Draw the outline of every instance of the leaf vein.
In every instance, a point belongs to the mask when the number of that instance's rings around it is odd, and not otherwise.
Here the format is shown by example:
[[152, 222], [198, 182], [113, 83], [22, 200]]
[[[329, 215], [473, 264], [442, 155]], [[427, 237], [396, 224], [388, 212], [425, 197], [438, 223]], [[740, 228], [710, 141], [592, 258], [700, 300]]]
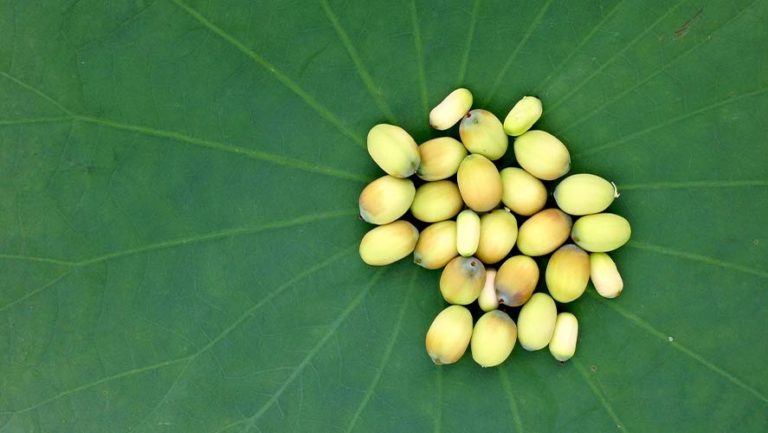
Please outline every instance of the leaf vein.
[[468, 62], [477, 21], [477, 17], [480, 4], [480, 0], [473, 0], [473, 3], [465, 47], [461, 60], [458, 76], [457, 86], [461, 87], [465, 78], [468, 65]]
[[[632, 86], [628, 87], [613, 97], [603, 102], [594, 109], [579, 117], [576, 121], [571, 124], [566, 126], [559, 131], [562, 134], [589, 119], [606, 107], [615, 102], [619, 101], [623, 97], [651, 80], [657, 76], [663, 73], [672, 66], [679, 60], [691, 52], [709, 42], [711, 38], [703, 38], [697, 43], [692, 45], [669, 62], [641, 81]], [[731, 22], [735, 20], [744, 14], [756, 0], [755, 0], [738, 13], [728, 19], [710, 33], [713, 34], [723, 29]]]
[[643, 135], [676, 123], [699, 114], [712, 110], [739, 100], [762, 94], [768, 92], [768, 87], [766, 87], [727, 98], [705, 106], [698, 109], [646, 128], [627, 135], [620, 139], [587, 149], [578, 153], [573, 157], [580, 157], [610, 148], [614, 148], [626, 143], [633, 139]]
[[128, 131], [148, 136], [168, 139], [222, 152], [229, 153], [297, 170], [360, 182], [366, 182], [370, 179], [365, 176], [351, 173], [341, 170], [279, 155], [262, 151], [240, 147], [220, 142], [188, 136], [178, 132], [157, 129], [86, 116], [74, 116], [78, 120], [84, 122], [103, 126], [114, 129]]
[[337, 331], [347, 318], [359, 306], [370, 290], [379, 280], [383, 273], [383, 269], [376, 273], [369, 283], [364, 288], [350, 303], [334, 322], [330, 326], [328, 331], [307, 354], [285, 381], [272, 395], [253, 415], [238, 424], [244, 423], [247, 424], [244, 428], [243, 432], [245, 433], [254, 428], [256, 423], [261, 416], [278, 401], [280, 397], [293, 382], [299, 376]]
[[724, 261], [716, 258], [694, 253], [676, 250], [671, 248], [644, 242], [633, 240], [627, 243], [629, 247], [653, 252], [666, 255], [704, 263], [716, 266], [723, 268], [753, 275], [764, 278], [768, 278], [768, 272], [746, 266]]
[[764, 403], [768, 403], [768, 397], [738, 378], [697, 353], [681, 344], [677, 340], [669, 341], [668, 335], [658, 330], [646, 321], [622, 308], [614, 302], [607, 301], [591, 291], [589, 291], [590, 295], [599, 300], [627, 320], [658, 338], [699, 363], [708, 369], [719, 375], [728, 381], [752, 395]]
[[269, 72], [283, 85], [294, 93], [319, 114], [324, 119], [330, 123], [346, 136], [359, 146], [364, 144], [363, 138], [343, 124], [340, 119], [324, 106], [321, 104], [298, 84], [261, 56], [234, 37], [213, 23], [196, 10], [180, 0], [170, 0], [202, 25], [251, 59]]
[[411, 21], [413, 29], [413, 33], [419, 79], [419, 88], [425, 119], [428, 119], [429, 115], [428, 93], [426, 83], [425, 62], [422, 43], [420, 27], [418, 17], [418, 13], [416, 5], [416, 0], [411, 0]]
[[61, 274], [38, 288], [33, 290], [18, 298], [0, 307], [0, 313], [32, 297], [37, 294], [42, 292], [53, 286], [68, 276], [72, 271], [68, 271]]
[[518, 433], [523, 433], [523, 427], [521, 418], [518, 407], [507, 372], [504, 368], [499, 368], [500, 381], [507, 396], [508, 402], [515, 426], [515, 431]]
[[504, 78], [508, 70], [511, 66], [516, 58], [519, 52], [527, 42], [534, 32], [542, 20], [553, 0], [547, 0], [543, 5], [536, 16], [532, 21], [523, 37], [512, 52], [495, 79], [490, 91], [490, 98], [493, 98], [496, 94], [497, 90]]
[[549, 109], [549, 113], [553, 112], [572, 95], [579, 91], [584, 86], [622, 55], [625, 52], [653, 30], [656, 26], [666, 18], [685, 2], [687, 0], [681, 0], [669, 9], [652, 23], [646, 27], [646, 29], [634, 38], [599, 67], [596, 69], [581, 82], [575, 86], [568, 87], [570, 90], [556, 102], [551, 105]]
[[386, 101], [385, 101], [364, 64], [357, 50], [332, 9], [326, 0], [321, 0], [320, 3], [324, 11], [326, 16], [330, 21], [353, 63], [357, 72], [379, 109], [390, 123], [397, 123], [396, 119]]
[[768, 187], [768, 180], [705, 180], [703, 181], [673, 182], [656, 182], [619, 185], [620, 191], [635, 190], [659, 190], [682, 189], [700, 189], [727, 188], [756, 187]]
[[627, 430], [625, 426], [618, 417], [616, 413], [604, 394], [589, 377], [583, 365], [576, 359], [572, 359], [571, 361], [585, 381], [594, 395], [596, 396], [606, 412], [611, 418], [619, 429], [627, 433]]
[[68, 109], [59, 102], [50, 96], [40, 90], [13, 76], [3, 71], [0, 71], [0, 75], [11, 81], [15, 83], [21, 87], [31, 92], [44, 99], [53, 105], [61, 111], [70, 116], [70, 117], [74, 116], [74, 113]]
[[608, 14], [604, 15], [603, 17], [579, 43], [548, 75], [541, 83], [540, 87], [543, 91], [551, 80], [567, 63], [570, 59], [576, 55], [576, 54], [598, 31], [616, 12], [620, 10], [619, 5], [623, 4], [623, 0], [619, 0], [614, 5]]
[[391, 337], [388, 342], [381, 360], [377, 368], [373, 379], [365, 392], [363, 397], [355, 411], [345, 431], [347, 433], [352, 433], [359, 418], [366, 407], [381, 379], [384, 370], [391, 356], [398, 337], [401, 331], [404, 314], [409, 303], [410, 298], [415, 286], [416, 274], [414, 270], [410, 283], [393, 328]]

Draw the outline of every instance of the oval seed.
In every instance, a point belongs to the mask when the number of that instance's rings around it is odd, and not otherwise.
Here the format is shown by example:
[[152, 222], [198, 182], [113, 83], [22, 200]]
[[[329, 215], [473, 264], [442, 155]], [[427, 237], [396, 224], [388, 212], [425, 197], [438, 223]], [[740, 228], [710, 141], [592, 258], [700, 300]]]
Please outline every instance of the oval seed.
[[502, 190], [501, 177], [496, 167], [490, 160], [483, 156], [478, 154], [473, 154], [466, 157], [460, 165], [457, 174], [457, 179], [460, 192], [463, 199], [469, 208], [477, 212], [486, 212], [496, 207], [501, 202]]
[[448, 137], [439, 137], [425, 142], [418, 146], [418, 150], [420, 155], [420, 164], [416, 173], [419, 178], [428, 181], [434, 181], [448, 178], [456, 174], [460, 163], [467, 155], [467, 151], [463, 144], [454, 138]]
[[464, 145], [470, 153], [483, 155], [490, 160], [496, 160], [502, 157], [506, 153], [508, 146], [508, 137], [504, 131], [502, 124], [494, 114], [488, 111], [480, 109], [473, 109], [461, 121], [459, 130], [461, 139]]
[[446, 302], [452, 304], [467, 305], [475, 301], [479, 296], [486, 279], [486, 272], [482, 263], [474, 257], [469, 258], [460, 256], [452, 259], [445, 267], [442, 272], [439, 285], [441, 293]]
[[598, 176], [590, 174], [576, 174], [567, 177], [561, 181], [555, 189], [554, 196], [559, 208], [565, 212], [572, 215], [587, 215], [601, 212], [607, 208], [619, 194], [614, 184]]
[[564, 303], [572, 302], [581, 296], [586, 289], [589, 280], [590, 272], [590, 263], [588, 254], [583, 250], [577, 246], [572, 244], [568, 244], [561, 247], [553, 253], [549, 260], [545, 273], [545, 278], [548, 290], [552, 297], [559, 302]]
[[359, 248], [359, 253], [363, 261], [369, 265], [380, 266], [391, 264], [405, 257], [413, 251], [419, 237], [419, 232], [413, 225], [406, 221], [397, 221], [392, 223], [375, 227], [364, 235]]
[[514, 167], [509, 167], [502, 170], [500, 174], [502, 181], [502, 201], [504, 205], [517, 214], [524, 216], [529, 216], [534, 214], [544, 208], [547, 198], [547, 191], [545, 186], [542, 181], [520, 168]]
[[539, 277], [539, 269], [537, 264], [532, 258], [522, 255], [518, 255], [509, 258], [502, 265], [497, 272], [495, 282], [495, 288], [499, 298], [499, 302], [509, 306], [515, 307], [524, 305], [530, 299], [537, 285]]
[[417, 145], [411, 136], [403, 129], [397, 126], [388, 124], [377, 124], [369, 132], [367, 138], [367, 145], [368, 151], [372, 158], [387, 174], [401, 178], [406, 178], [414, 174], [420, 163], [420, 158]]
[[425, 222], [436, 222], [446, 220], [455, 216], [463, 207], [463, 201], [457, 185], [453, 182], [448, 180], [441, 180], [443, 181], [428, 182], [420, 186], [416, 191], [411, 208], [411, 212], [415, 218]]
[[411, 180], [397, 178], [389, 175], [385, 175], [368, 184], [361, 193], [359, 199], [359, 208], [361, 217], [367, 222], [379, 225], [391, 223], [405, 214], [410, 207], [415, 195], [416, 190]]
[[482, 315], [475, 325], [471, 339], [471, 351], [474, 361], [483, 367], [491, 367], [499, 365], [505, 361], [510, 355], [514, 348], [517, 337], [517, 328], [514, 322], [508, 314], [499, 310], [493, 310]]
[[476, 254], [478, 258], [487, 264], [497, 263], [509, 254], [515, 244], [518, 233], [518, 229], [516, 220], [513, 214], [505, 209], [498, 209], [484, 215], [480, 219], [480, 238]]
[[449, 364], [457, 362], [465, 352], [470, 342], [473, 327], [471, 314], [467, 308], [457, 305], [453, 305], [446, 308], [439, 313], [433, 321], [426, 335], [426, 349], [428, 354], [434, 363], [438, 365]]
[[427, 269], [439, 269], [445, 266], [450, 260], [458, 255], [456, 248], [456, 221], [443, 221], [429, 225], [423, 230], [419, 238], [413, 251], [414, 255], [414, 263]]
[[542, 103], [538, 98], [530, 96], [525, 96], [513, 106], [506, 118], [503, 125], [506, 133], [511, 136], [517, 136], [521, 135], [530, 129], [536, 121], [538, 121], [542, 113]]
[[564, 144], [558, 139], [552, 135], [544, 131], [536, 130], [529, 130], [517, 138], [514, 143], [514, 150], [516, 158], [521, 167], [534, 176], [543, 180], [554, 180], [566, 174], [570, 167], [570, 156], [568, 151]]
[[551, 208], [537, 213], [524, 222], [521, 226], [518, 233], [517, 246], [521, 253], [530, 256], [539, 256], [547, 254], [555, 250], [567, 240], [571, 230], [572, 221], [570, 216], [557, 209]]
[[525, 350], [532, 351], [539, 350], [545, 347], [549, 344], [553, 334], [556, 322], [557, 315], [557, 311], [555, 303], [551, 297], [544, 293], [535, 293], [527, 303], [522, 308], [519, 314], [517, 326], [518, 326], [518, 339], [521, 345]]
[[574, 223], [571, 236], [575, 243], [585, 250], [592, 252], [607, 252], [612, 251], [624, 245], [631, 238], [631, 228], [629, 222], [624, 218], [618, 215], [610, 213], [601, 213], [581, 217]]

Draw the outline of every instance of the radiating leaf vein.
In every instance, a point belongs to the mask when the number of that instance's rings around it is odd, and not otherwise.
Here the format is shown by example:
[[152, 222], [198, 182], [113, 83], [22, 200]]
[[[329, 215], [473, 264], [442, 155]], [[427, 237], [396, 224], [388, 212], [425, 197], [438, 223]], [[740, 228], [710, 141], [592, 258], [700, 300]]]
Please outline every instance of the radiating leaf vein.
[[620, 420], [615, 411], [606, 397], [603, 393], [591, 379], [586, 370], [579, 360], [575, 358], [570, 360], [582, 377], [605, 410], [619, 429], [625, 432], [627, 432], [626, 428], [623, 422]]
[[349, 433], [353, 431], [360, 416], [367, 406], [370, 399], [373, 395], [380, 381], [384, 371], [392, 354], [395, 344], [399, 336], [402, 326], [405, 311], [410, 302], [410, 298], [415, 286], [416, 272], [414, 272], [405, 295], [393, 327], [390, 331], [391, 335], [384, 352], [382, 358], [377, 367], [372, 381], [366, 390], [349, 423], [344, 432]]
[[641, 241], [632, 240], [626, 245], [632, 248], [655, 252], [661, 254], [682, 258], [695, 261], [713, 265], [727, 269], [754, 275], [764, 278], [768, 278], [768, 272], [741, 265], [728, 262], [715, 258], [699, 254], [682, 251]]
[[500, 366], [498, 369], [500, 380], [508, 401], [511, 413], [515, 426], [515, 431], [518, 433], [523, 433], [523, 426], [519, 410], [510, 381], [507, 370]]
[[274, 75], [277, 80], [286, 87], [293, 92], [312, 108], [324, 119], [334, 126], [357, 145], [362, 146], [364, 142], [363, 138], [343, 124], [340, 119], [326, 108], [294, 81], [261, 56], [234, 37], [213, 23], [197, 11], [185, 3], [180, 0], [170, 0], [191, 16], [205, 27]]
[[755, 90], [729, 97], [684, 114], [624, 136], [623, 138], [584, 150], [573, 156], [576, 158], [591, 154], [610, 148], [614, 148], [630, 141], [635, 138], [654, 131], [674, 124], [697, 115], [743, 99], [759, 95], [768, 92], [768, 87]]
[[397, 122], [391, 109], [382, 96], [380, 89], [376, 85], [364, 64], [358, 52], [347, 33], [344, 29], [330, 6], [326, 0], [320, 0], [320, 3], [326, 15], [343, 44], [354, 65], [357, 72], [379, 109], [389, 122], [396, 124]]
[[676, 340], [670, 341], [668, 334], [663, 333], [638, 316], [629, 312], [615, 303], [606, 300], [589, 290], [590, 295], [600, 300], [602, 304], [606, 305], [624, 318], [670, 345], [682, 353], [693, 359], [708, 369], [719, 375], [728, 381], [749, 393], [764, 403], [768, 403], [768, 397], [743, 381], [734, 376], [697, 353], [686, 347]]
[[621, 9], [618, 7], [623, 4], [623, 0], [618, 0], [607, 14], [605, 14], [601, 20], [596, 24], [592, 28], [570, 53], [556, 66], [551, 71], [540, 84], [540, 89], [545, 90], [547, 85], [552, 78], [556, 76], [560, 71], [579, 51], [585, 44], [591, 40], [593, 36], [597, 34], [604, 24], [609, 21], [612, 16]]
[[548, 113], [552, 113], [571, 96], [578, 92], [584, 86], [597, 76], [611, 64], [620, 57], [630, 48], [655, 29], [655, 27], [670, 15], [688, 0], [681, 0], [668, 9], [652, 23], [644, 28], [646, 29], [639, 34], [608, 59], [599, 67], [578, 84], [574, 86], [570, 86], [568, 92], [558, 100], [550, 105], [548, 109]]
[[496, 94], [498, 89], [507, 73], [508, 70], [514, 62], [519, 52], [525, 45], [539, 25], [551, 4], [553, 0], [547, 0], [542, 6], [536, 16], [531, 22], [524, 36], [520, 40], [515, 48], [510, 55], [497, 76], [489, 92], [489, 100], [493, 98]]
[[[624, 90], [618, 93], [614, 96], [602, 102], [597, 107], [582, 115], [578, 116], [577, 120], [569, 125], [565, 126], [558, 131], [560, 134], [564, 134], [569, 130], [581, 124], [611, 104], [620, 100], [626, 95], [664, 73], [675, 64], [697, 48], [712, 40], [707, 37], [692, 45], [663, 66], [655, 70], [655, 72], [649, 75], [644, 79], [631, 86], [627, 86]], [[710, 36], [726, 27], [732, 22], [745, 14], [757, 0], [754, 0], [752, 3], [725, 21], [718, 27], [710, 32]]]
[[257, 422], [279, 399], [286, 390], [298, 377], [336, 333], [340, 327], [346, 320], [356, 309], [367, 295], [372, 287], [377, 283], [383, 274], [383, 269], [377, 272], [354, 299], [350, 303], [333, 323], [329, 327], [327, 332], [307, 354], [283, 383], [259, 409], [252, 415], [248, 418], [229, 425], [225, 426], [224, 430], [237, 425], [245, 424], [243, 433], [246, 433], [255, 427]]

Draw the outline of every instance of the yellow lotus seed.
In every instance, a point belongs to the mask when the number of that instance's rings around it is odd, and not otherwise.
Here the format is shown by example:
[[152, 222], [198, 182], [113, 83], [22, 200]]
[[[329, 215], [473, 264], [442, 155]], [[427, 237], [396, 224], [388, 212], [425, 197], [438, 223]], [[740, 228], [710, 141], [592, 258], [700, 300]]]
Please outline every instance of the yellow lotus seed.
[[383, 124], [378, 124], [369, 131], [367, 138], [367, 145], [368, 151], [374, 161], [389, 175], [401, 178], [406, 178], [415, 173], [420, 163], [420, 158], [417, 145], [411, 136], [403, 129], [395, 125]]
[[505, 119], [504, 124], [504, 129], [507, 134], [515, 137], [521, 135], [530, 129], [535, 122], [538, 121], [542, 113], [542, 103], [538, 98], [530, 96], [525, 96], [514, 105]]
[[413, 251], [419, 237], [419, 232], [413, 225], [405, 221], [397, 221], [392, 223], [379, 226], [374, 228], [364, 235], [359, 248], [359, 253], [363, 261], [369, 265], [380, 266], [391, 264], [407, 256]]
[[438, 365], [449, 364], [457, 362], [465, 352], [471, 339], [473, 326], [471, 314], [467, 308], [457, 305], [451, 305], [440, 312], [433, 321], [426, 335], [426, 350], [433, 362]]
[[405, 214], [410, 207], [415, 195], [416, 190], [411, 180], [397, 178], [389, 175], [385, 175], [368, 184], [361, 193], [359, 199], [359, 208], [361, 217], [367, 222], [379, 225], [391, 223]]
[[495, 115], [488, 111], [480, 109], [473, 109], [461, 121], [459, 130], [461, 139], [464, 145], [470, 153], [483, 155], [490, 160], [496, 160], [502, 157], [506, 153], [508, 146], [508, 137], [505, 132], [501, 123]]
[[473, 98], [472, 94], [467, 88], [460, 88], [453, 91], [447, 96], [436, 106], [431, 111], [429, 117], [430, 125], [434, 128], [440, 130], [446, 130], [450, 128], [465, 116], [472, 106]]

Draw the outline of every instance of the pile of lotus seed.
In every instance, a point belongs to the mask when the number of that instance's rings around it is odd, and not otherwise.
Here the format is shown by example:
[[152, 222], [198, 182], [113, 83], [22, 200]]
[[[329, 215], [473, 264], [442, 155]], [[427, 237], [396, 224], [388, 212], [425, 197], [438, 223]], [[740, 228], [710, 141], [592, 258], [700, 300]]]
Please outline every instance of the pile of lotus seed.
[[[555, 359], [564, 362], [575, 354], [579, 322], [571, 312], [558, 312], [558, 305], [573, 302], [585, 292], [590, 278], [598, 294], [610, 299], [620, 295], [624, 284], [613, 260], [605, 253], [623, 246], [632, 234], [628, 221], [619, 215], [604, 212], [619, 194], [614, 183], [592, 174], [573, 174], [560, 181], [553, 193], [557, 208], [544, 209], [549, 195], [543, 181], [553, 181], [569, 173], [570, 153], [558, 138], [542, 130], [529, 130], [542, 115], [542, 103], [537, 97], [525, 96], [512, 107], [503, 124], [492, 112], [472, 108], [473, 96], [468, 89], [460, 88], [452, 92], [430, 112], [430, 126], [444, 132], [459, 122], [460, 141], [448, 136], [432, 139], [418, 145], [404, 129], [390, 124], [378, 124], [367, 133], [367, 151], [386, 175], [366, 185], [359, 198], [360, 217], [377, 226], [364, 235], [358, 251], [367, 265], [382, 266], [396, 262], [412, 253], [415, 263], [429, 270], [443, 269], [439, 283], [440, 293], [449, 306], [437, 315], [426, 334], [426, 350], [435, 364], [455, 364], [471, 345], [472, 359], [484, 368], [499, 365], [509, 357], [517, 341], [526, 351], [548, 348]], [[514, 153], [518, 166], [499, 170], [494, 162], [505, 154], [512, 136]], [[547, 291], [534, 293], [541, 273], [534, 258], [550, 254], [544, 275]], [[484, 314], [474, 323], [468, 306], [477, 301]], [[414, 219], [429, 224], [421, 231], [404, 217], [409, 210]], [[520, 307], [517, 323], [500, 308]], [[415, 174], [423, 182], [417, 187], [409, 177]], [[518, 227], [518, 218], [525, 221]], [[570, 238], [574, 242], [563, 245]]]

